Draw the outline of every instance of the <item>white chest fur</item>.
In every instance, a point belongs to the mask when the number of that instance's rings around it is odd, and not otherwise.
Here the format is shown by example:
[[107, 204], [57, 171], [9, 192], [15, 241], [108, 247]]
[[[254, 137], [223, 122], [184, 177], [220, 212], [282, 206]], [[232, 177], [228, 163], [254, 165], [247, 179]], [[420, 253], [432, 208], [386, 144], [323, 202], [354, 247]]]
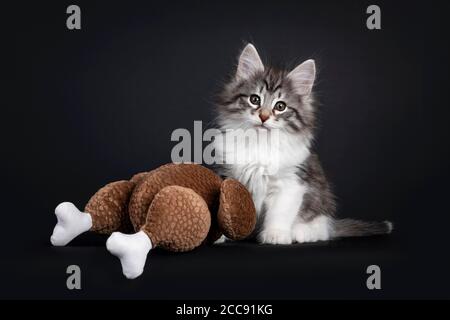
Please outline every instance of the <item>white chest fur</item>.
[[238, 133], [237, 138], [232, 140], [227, 136], [216, 140], [221, 142], [215, 145], [216, 152], [220, 157], [220, 161], [226, 164], [227, 170], [226, 174], [238, 180], [246, 186], [252, 195], [257, 211], [258, 216], [261, 215], [263, 208], [269, 206], [266, 202], [274, 199], [278, 194], [294, 187], [299, 188], [300, 182], [296, 174], [299, 165], [304, 162], [309, 155], [309, 150], [305, 143], [298, 137], [281, 132], [272, 135], [270, 131], [265, 130], [261, 136], [258, 131], [257, 140], [247, 139], [241, 135], [248, 135], [248, 132], [244, 132]]
[[[298, 168], [310, 155], [308, 145], [300, 138], [286, 134], [281, 134], [278, 140], [269, 139], [270, 147], [264, 144], [264, 140], [256, 143], [238, 143], [232, 146], [225, 144], [215, 145], [216, 153], [223, 155], [221, 160], [225, 165], [225, 175], [235, 178], [245, 185], [251, 193], [257, 210], [258, 222], [262, 227], [258, 235], [259, 241], [263, 243], [278, 244], [289, 244], [294, 241], [305, 242], [328, 239], [329, 219], [325, 217], [319, 217], [311, 222], [304, 222], [299, 215], [305, 194], [308, 190], [308, 186], [297, 176]], [[230, 161], [236, 159], [240, 161]]]

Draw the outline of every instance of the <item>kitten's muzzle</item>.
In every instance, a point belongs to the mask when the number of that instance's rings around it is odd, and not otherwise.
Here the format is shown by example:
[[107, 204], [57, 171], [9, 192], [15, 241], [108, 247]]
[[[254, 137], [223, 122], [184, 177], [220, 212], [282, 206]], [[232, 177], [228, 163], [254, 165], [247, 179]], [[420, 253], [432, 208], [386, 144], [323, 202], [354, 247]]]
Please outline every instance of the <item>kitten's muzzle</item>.
[[269, 119], [271, 114], [270, 111], [265, 110], [261, 110], [259, 113], [259, 118], [260, 118], [262, 123], [263, 123]]

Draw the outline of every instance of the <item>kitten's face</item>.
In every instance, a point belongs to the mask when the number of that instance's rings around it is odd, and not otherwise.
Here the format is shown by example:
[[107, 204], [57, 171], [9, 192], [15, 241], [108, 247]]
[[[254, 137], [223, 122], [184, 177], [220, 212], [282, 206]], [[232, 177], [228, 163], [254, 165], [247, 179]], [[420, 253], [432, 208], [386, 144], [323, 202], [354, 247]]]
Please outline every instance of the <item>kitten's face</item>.
[[244, 49], [240, 56], [237, 71], [234, 78], [223, 90], [219, 104], [219, 123], [224, 128], [234, 129], [241, 128], [245, 129], [254, 128], [271, 130], [278, 129], [295, 134], [311, 135], [314, 124], [314, 114], [311, 102], [311, 91], [315, 76], [315, 66], [313, 60], [308, 60], [289, 72], [264, 67], [255, 48], [250, 43]]

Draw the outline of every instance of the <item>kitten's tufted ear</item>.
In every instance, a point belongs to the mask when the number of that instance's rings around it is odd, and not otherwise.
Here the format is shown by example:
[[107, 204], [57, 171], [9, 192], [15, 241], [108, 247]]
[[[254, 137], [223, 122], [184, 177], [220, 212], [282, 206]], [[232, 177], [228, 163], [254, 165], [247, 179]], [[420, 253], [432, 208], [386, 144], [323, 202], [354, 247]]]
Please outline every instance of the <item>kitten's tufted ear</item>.
[[310, 59], [299, 65], [290, 72], [286, 77], [292, 81], [293, 87], [296, 93], [300, 95], [306, 95], [310, 94], [312, 89], [315, 78], [316, 71], [315, 64], [314, 60]]
[[236, 75], [236, 79], [246, 79], [255, 74], [256, 73], [264, 71], [264, 66], [255, 47], [250, 43], [243, 49], [243, 50], [239, 58], [239, 60]]

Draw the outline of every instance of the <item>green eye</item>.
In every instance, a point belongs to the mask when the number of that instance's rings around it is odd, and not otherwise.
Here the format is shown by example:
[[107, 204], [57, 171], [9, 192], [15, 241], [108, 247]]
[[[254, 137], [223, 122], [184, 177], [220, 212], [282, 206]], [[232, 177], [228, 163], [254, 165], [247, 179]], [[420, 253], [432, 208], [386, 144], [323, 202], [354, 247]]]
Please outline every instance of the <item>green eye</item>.
[[278, 101], [275, 105], [274, 108], [275, 110], [280, 111], [280, 112], [285, 110], [287, 106], [286, 107], [286, 103], [282, 101]]
[[249, 99], [249, 100], [252, 105], [259, 106], [261, 101], [259, 96], [255, 94], [252, 94]]

